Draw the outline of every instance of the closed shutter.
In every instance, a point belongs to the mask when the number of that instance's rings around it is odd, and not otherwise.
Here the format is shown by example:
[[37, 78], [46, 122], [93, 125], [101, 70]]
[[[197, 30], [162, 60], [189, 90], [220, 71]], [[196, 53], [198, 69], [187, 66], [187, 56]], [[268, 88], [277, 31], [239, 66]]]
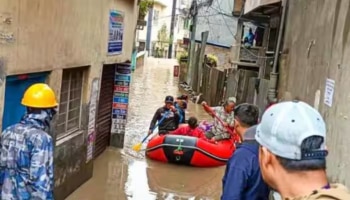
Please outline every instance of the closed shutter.
[[96, 138], [94, 156], [95, 158], [101, 154], [109, 145], [110, 137], [111, 121], [111, 117], [113, 97], [114, 80], [115, 72], [115, 65], [105, 65], [103, 69], [101, 80], [101, 84], [99, 101], [97, 121], [96, 132]]

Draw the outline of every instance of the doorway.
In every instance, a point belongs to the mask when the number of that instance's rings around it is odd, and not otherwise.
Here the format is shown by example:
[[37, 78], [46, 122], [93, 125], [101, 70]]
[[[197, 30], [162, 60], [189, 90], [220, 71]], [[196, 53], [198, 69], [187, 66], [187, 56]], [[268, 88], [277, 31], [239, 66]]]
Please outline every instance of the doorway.
[[47, 71], [42, 73], [37, 73], [25, 74], [10, 76], [6, 77], [5, 97], [4, 110], [2, 124], [2, 130], [3, 130], [12, 125], [19, 122], [25, 113], [25, 107], [21, 103], [22, 97], [27, 88], [33, 84], [38, 83], [45, 83], [46, 79], [49, 74]]

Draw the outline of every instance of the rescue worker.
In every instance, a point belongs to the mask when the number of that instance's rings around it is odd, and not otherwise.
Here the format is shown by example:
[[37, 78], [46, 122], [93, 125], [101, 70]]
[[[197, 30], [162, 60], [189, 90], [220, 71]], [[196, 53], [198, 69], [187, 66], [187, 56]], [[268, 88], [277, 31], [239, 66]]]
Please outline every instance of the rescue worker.
[[[218, 141], [226, 139], [230, 139], [231, 135], [227, 129], [229, 129], [233, 130], [234, 126], [234, 110], [236, 99], [232, 97], [226, 100], [222, 106], [212, 107], [211, 110], [206, 110], [207, 113], [211, 115], [214, 119], [213, 127], [212, 127], [210, 131], [206, 132], [206, 134], [207, 138], [212, 140], [213, 141]], [[201, 103], [205, 108], [207, 104], [207, 103], [205, 101]], [[223, 124], [215, 117], [215, 115], [219, 118], [225, 123]]]
[[259, 150], [259, 163], [263, 179], [268, 185], [279, 193], [283, 199], [298, 200], [345, 200], [350, 199], [350, 194], [347, 188], [341, 184], [331, 184], [326, 172], [326, 158], [328, 154], [326, 146], [326, 125], [320, 113], [308, 104], [300, 101], [289, 101], [276, 104], [268, 109], [263, 115], [261, 122], [258, 126], [255, 138], [260, 145]]
[[48, 85], [40, 83], [31, 86], [26, 90], [22, 99], [21, 104], [26, 107], [26, 113], [22, 118], [20, 122], [11, 126], [4, 130], [1, 136], [0, 159], [0, 177], [1, 199], [6, 200], [27, 200], [31, 199], [46, 200], [50, 200], [54, 199], [53, 194], [54, 181], [53, 168], [53, 139], [48, 133], [50, 127], [50, 123], [56, 113], [57, 104], [54, 92]]
[[197, 118], [193, 117], [190, 117], [188, 121], [188, 125], [179, 127], [179, 128], [174, 131], [170, 132], [170, 134], [179, 135], [181, 135], [195, 137], [199, 138], [206, 139], [205, 135], [203, 130], [198, 127], [198, 122]]
[[157, 110], [154, 115], [150, 125], [148, 134], [150, 135], [153, 131], [153, 130], [156, 125], [156, 124], [158, 120], [159, 125], [158, 126], [159, 133], [160, 135], [167, 134], [168, 132], [176, 130], [178, 128], [180, 115], [178, 111], [174, 106], [174, 100], [173, 96], [166, 96], [165, 101], [165, 105]]

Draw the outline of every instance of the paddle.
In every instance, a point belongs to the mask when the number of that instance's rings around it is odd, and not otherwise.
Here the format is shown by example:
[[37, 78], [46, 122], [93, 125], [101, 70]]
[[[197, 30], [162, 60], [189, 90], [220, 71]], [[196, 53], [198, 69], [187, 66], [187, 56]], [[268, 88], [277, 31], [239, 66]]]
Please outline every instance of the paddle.
[[147, 134], [149, 135], [145, 136], [143, 140], [142, 141], [142, 142], [135, 144], [132, 149], [135, 151], [137, 151], [137, 152], [141, 150], [142, 145], [147, 139], [150, 135], [152, 135], [153, 131], [159, 126], [168, 114], [170, 112], [172, 112], [170, 110], [166, 112], [163, 116], [154, 127], [151, 131], [151, 134]]

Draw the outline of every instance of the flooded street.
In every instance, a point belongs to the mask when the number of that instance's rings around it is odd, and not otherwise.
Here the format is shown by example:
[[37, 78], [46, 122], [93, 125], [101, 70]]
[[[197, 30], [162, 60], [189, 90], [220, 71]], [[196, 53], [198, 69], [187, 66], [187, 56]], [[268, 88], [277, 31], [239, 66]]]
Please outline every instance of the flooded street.
[[[99, 157], [94, 161], [94, 173], [92, 178], [66, 199], [71, 200], [98, 200], [102, 199], [115, 200], [124, 200], [128, 199], [141, 200], [169, 200], [176, 199], [200, 200], [219, 199], [221, 194], [221, 181], [225, 167], [209, 168], [199, 168], [180, 166], [152, 161], [145, 158], [144, 151], [139, 152], [135, 152], [130, 148], [135, 144], [140, 142], [147, 133], [151, 119], [156, 109], [163, 105], [163, 102], [166, 95], [176, 95], [180, 94], [177, 87], [178, 82], [173, 76], [173, 65], [177, 62], [174, 60], [161, 60], [149, 58], [146, 62], [144, 67], [136, 69], [133, 75], [130, 96], [130, 100], [127, 129], [126, 133], [124, 150], [109, 148]], [[188, 107], [186, 115], [191, 116], [195, 115], [201, 120], [210, 118], [203, 110], [201, 106], [191, 103]]]

